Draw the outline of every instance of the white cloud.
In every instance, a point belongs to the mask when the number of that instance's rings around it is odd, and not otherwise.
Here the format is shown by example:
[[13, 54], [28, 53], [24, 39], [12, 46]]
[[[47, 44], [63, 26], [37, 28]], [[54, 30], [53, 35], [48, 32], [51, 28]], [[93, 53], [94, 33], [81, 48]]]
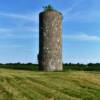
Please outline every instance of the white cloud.
[[34, 12], [27, 14], [20, 14], [12, 13], [0, 12], [0, 16], [10, 18], [23, 20], [28, 21], [32, 21], [36, 23], [38, 23], [38, 19], [39, 11], [35, 12]]
[[16, 38], [20, 39], [20, 38], [24, 39], [33, 38], [38, 38], [38, 28], [36, 27], [26, 27], [20, 28], [14, 27], [16, 28], [0, 28], [0, 39], [12, 38]]
[[89, 11], [87, 10], [88, 11], [83, 11], [71, 13], [67, 14], [69, 15], [64, 16], [64, 22], [70, 21], [81, 22], [99, 22], [100, 20], [100, 11], [94, 11], [96, 10], [92, 11], [94, 10]]
[[63, 35], [63, 38], [68, 40], [72, 40], [83, 41], [100, 41], [100, 36], [92, 35], [90, 35], [83, 33], [75, 35]]
[[71, 13], [71, 11], [73, 11], [77, 6], [78, 8], [78, 5], [84, 0], [76, 0], [78, 1], [74, 1], [76, 2], [72, 4], [71, 7], [67, 8], [67, 10], [62, 11], [64, 16], [64, 21], [63, 19], [64, 22], [68, 21], [72, 21], [79, 17], [80, 12]]
[[6, 28], [0, 28], [0, 34], [6, 32], [11, 32], [13, 30]]
[[70, 7], [66, 10], [63, 11], [64, 18], [63, 22], [69, 22], [67, 21], [76, 22], [96, 22], [100, 21], [100, 9], [96, 9], [95, 7], [95, 9], [90, 6], [92, 5], [88, 5], [92, 8], [87, 7], [89, 8], [80, 9], [82, 8], [76, 10], [76, 8], [80, 7], [82, 4], [82, 2], [85, 0], [77, 0], [76, 2], [75, 0], [75, 4], [74, 2], [71, 7]]
[[12, 30], [8, 28], [0, 28], [0, 38], [2, 38], [3, 36], [3, 38], [12, 36]]
[[8, 33], [19, 32], [23, 32], [21, 31], [26, 32], [24, 31], [29, 32], [33, 32], [38, 33], [38, 27], [24, 27], [20, 28], [18, 27], [15, 27], [11, 28], [0, 28], [0, 34]]
[[10, 13], [3, 13], [5, 12], [1, 13], [0, 11], [0, 16], [8, 17], [21, 19], [30, 20], [34, 20], [30, 17], [32, 16], [18, 14]]
[[74, 1], [76, 2], [72, 4], [71, 7], [67, 8], [69, 9], [63, 11], [64, 16], [68, 14], [70, 12], [82, 2], [84, 0], [76, 0], [78, 1]]
[[25, 46], [19, 44], [15, 45], [17, 44], [12, 44], [8, 45], [6, 44], [2, 44], [4, 45], [0, 45], [0, 49], [2, 49], [7, 48], [5, 49], [14, 48], [21, 48]]
[[15, 29], [17, 32], [17, 30], [20, 31], [27, 31], [25, 32], [29, 31], [27, 32], [33, 32], [38, 33], [39, 32], [38, 27], [22, 27], [24, 28]]

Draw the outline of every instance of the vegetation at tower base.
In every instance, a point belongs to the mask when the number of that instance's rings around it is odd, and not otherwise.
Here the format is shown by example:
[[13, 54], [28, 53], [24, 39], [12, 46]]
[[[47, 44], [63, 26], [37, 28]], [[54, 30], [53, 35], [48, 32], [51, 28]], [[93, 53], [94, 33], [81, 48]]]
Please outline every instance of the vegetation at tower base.
[[63, 69], [62, 64], [62, 18], [61, 13], [60, 15], [57, 11], [53, 10], [53, 8], [51, 6], [47, 6], [46, 8], [45, 6], [45, 10], [39, 14], [39, 53], [38, 57], [39, 63], [39, 68], [40, 70], [51, 71], [59, 71]]

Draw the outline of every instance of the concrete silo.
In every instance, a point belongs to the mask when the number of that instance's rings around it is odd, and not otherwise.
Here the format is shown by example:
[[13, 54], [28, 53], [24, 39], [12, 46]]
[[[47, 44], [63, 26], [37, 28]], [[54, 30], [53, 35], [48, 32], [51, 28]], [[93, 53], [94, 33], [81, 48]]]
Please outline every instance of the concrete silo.
[[[38, 57], [39, 65], [39, 70], [50, 71], [61, 71], [63, 69], [62, 62], [62, 14], [59, 12], [50, 8], [51, 6], [50, 7], [48, 5], [47, 7], [44, 11], [39, 14], [39, 53]], [[49, 9], [47, 8], [49, 7]]]

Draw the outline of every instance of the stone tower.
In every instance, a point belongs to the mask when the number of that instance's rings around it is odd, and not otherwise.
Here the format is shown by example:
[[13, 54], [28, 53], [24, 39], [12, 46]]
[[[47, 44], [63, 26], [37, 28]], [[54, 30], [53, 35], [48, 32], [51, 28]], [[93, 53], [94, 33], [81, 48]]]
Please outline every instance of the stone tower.
[[39, 70], [50, 71], [61, 71], [63, 69], [62, 62], [62, 14], [59, 12], [55, 10], [49, 5], [45, 7], [43, 12], [40, 12], [39, 17], [39, 53], [38, 58], [39, 66]]

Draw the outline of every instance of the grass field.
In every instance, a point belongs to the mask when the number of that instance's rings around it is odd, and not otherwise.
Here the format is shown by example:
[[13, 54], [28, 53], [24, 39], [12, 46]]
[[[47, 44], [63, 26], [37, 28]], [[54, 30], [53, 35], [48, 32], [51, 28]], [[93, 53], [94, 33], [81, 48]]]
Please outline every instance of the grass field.
[[100, 100], [100, 72], [96, 72], [92, 71], [91, 72], [83, 71], [74, 71], [56, 72], [45, 72], [31, 71], [17, 70], [9, 69], [5, 69], [1, 68], [0, 71], [0, 100]]

